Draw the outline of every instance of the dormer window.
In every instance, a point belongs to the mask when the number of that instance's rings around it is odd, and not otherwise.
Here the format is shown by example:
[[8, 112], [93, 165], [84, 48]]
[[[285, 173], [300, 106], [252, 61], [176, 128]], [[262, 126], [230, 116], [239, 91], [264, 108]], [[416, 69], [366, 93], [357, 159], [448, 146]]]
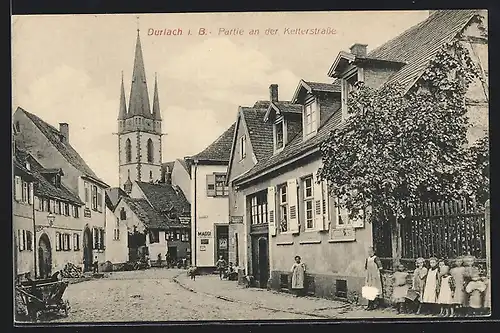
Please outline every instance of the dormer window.
[[26, 162], [25, 166], [28, 171], [31, 171], [30, 163], [28, 162]]
[[285, 120], [281, 119], [280, 120], [276, 122], [274, 126], [275, 130], [275, 150], [277, 151], [283, 148], [284, 146], [284, 121]]
[[314, 99], [307, 102], [304, 107], [304, 111], [303, 115], [304, 119], [303, 121], [304, 127], [304, 137], [308, 137], [313, 135], [317, 132], [318, 124], [318, 119], [319, 115], [317, 102]]
[[246, 156], [246, 137], [244, 134], [241, 138], [240, 136], [239, 142], [240, 148], [239, 146], [240, 154], [240, 160], [243, 160]]
[[58, 174], [57, 173], [54, 177], [54, 185], [59, 188], [60, 186], [61, 188], [61, 176]]
[[342, 120], [343, 120], [347, 119], [348, 115], [348, 110], [347, 103], [350, 93], [354, 91], [355, 90], [355, 86], [358, 79], [357, 70], [356, 72], [342, 79], [342, 93], [341, 91], [342, 97]]

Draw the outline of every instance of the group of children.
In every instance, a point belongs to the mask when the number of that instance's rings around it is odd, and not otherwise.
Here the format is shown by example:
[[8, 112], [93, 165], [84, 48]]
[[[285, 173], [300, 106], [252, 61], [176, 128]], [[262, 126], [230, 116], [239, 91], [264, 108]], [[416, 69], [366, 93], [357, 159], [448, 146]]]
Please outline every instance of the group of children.
[[442, 316], [467, 315], [478, 315], [490, 308], [490, 300], [486, 292], [489, 283], [484, 276], [480, 276], [480, 270], [474, 265], [476, 259], [472, 256], [458, 257], [451, 261], [454, 266], [450, 269], [446, 261], [432, 257], [428, 259], [429, 267], [425, 267], [425, 260], [421, 258], [416, 259], [416, 268], [413, 274], [411, 286], [406, 283], [410, 273], [405, 271], [404, 265], [400, 264], [393, 276], [394, 280], [394, 288], [392, 296], [392, 301], [397, 307], [399, 313], [408, 311], [407, 305], [414, 304], [418, 313], [438, 313]]

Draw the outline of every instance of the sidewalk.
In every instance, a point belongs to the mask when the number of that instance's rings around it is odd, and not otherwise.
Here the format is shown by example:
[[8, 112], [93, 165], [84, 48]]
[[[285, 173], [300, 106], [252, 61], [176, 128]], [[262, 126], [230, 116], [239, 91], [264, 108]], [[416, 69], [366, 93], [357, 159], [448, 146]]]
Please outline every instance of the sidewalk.
[[183, 287], [196, 293], [200, 293], [228, 301], [232, 302], [249, 304], [258, 308], [267, 309], [271, 311], [276, 311], [307, 315], [327, 319], [364, 318], [364, 319], [375, 318], [392, 318], [396, 319], [422, 317], [417, 315], [406, 314], [398, 315], [393, 309], [384, 309], [371, 311], [367, 311], [362, 307], [342, 302], [307, 296], [303, 297], [296, 297], [290, 294], [256, 288], [246, 288], [238, 285], [236, 281], [220, 280], [218, 276], [214, 275], [207, 275], [197, 276], [195, 281], [191, 280], [184, 272], [173, 280]]

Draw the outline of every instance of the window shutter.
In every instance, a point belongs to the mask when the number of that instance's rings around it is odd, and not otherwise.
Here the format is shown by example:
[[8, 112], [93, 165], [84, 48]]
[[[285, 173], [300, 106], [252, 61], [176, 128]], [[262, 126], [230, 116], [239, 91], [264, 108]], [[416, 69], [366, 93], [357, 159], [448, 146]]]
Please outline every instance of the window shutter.
[[22, 251], [23, 249], [22, 231], [22, 230], [19, 229], [18, 232], [18, 241], [19, 251]]
[[60, 249], [61, 242], [60, 244], [60, 233], [57, 232], [56, 235], [56, 251], [60, 251], [61, 247]]
[[34, 197], [33, 184], [31, 181], [28, 186], [28, 203], [30, 204], [34, 204]]
[[22, 184], [20, 176], [15, 176], [15, 199], [18, 201], [20, 201], [22, 197]]
[[97, 201], [98, 209], [101, 213], [102, 209], [102, 195], [100, 191], [98, 191], [97, 194]]
[[322, 182], [318, 182], [318, 178], [315, 174], [313, 177], [313, 184], [314, 206], [314, 212], [315, 228], [318, 230], [325, 230], [325, 227], [323, 211], [323, 189]]
[[215, 174], [210, 174], [206, 176], [207, 188], [207, 196], [212, 197], [216, 196], [215, 195]]
[[289, 217], [289, 226], [292, 233], [299, 233], [299, 225], [297, 201], [297, 179], [291, 179], [287, 181], [288, 199], [290, 212]]
[[328, 185], [326, 181], [322, 182], [323, 195], [322, 204], [322, 208], [324, 219], [323, 218], [324, 224], [324, 229], [322, 230], [329, 230], [331, 222], [330, 207], [330, 202], [332, 199], [328, 191]]
[[271, 186], [272, 187], [268, 187], [267, 196], [268, 219], [268, 225], [271, 236], [275, 236], [276, 234], [276, 220], [275, 222], [276, 216], [275, 211], [276, 207], [275, 198], [276, 198], [275, 193], [275, 187]]

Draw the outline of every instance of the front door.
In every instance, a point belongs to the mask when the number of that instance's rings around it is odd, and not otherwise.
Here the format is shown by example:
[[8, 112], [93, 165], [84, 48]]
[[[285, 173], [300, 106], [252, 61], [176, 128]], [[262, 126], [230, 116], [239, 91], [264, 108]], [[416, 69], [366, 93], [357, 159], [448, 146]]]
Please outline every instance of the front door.
[[47, 234], [43, 233], [40, 238], [38, 249], [38, 264], [39, 268], [40, 278], [48, 278], [51, 274], [52, 263], [51, 256], [51, 248], [50, 241]]
[[86, 227], [83, 234], [83, 253], [84, 271], [86, 272], [91, 270], [92, 268], [92, 238], [90, 230], [88, 227]]
[[225, 261], [228, 262], [229, 256], [228, 248], [229, 228], [228, 226], [217, 226], [216, 229], [216, 261], [222, 256]]
[[177, 261], [177, 246], [169, 246], [168, 249], [168, 255], [171, 260], [176, 261]]
[[253, 235], [252, 238], [252, 266], [253, 276], [258, 287], [263, 288], [267, 288], [267, 282], [269, 278], [269, 266], [268, 243], [268, 239], [266, 235]]

